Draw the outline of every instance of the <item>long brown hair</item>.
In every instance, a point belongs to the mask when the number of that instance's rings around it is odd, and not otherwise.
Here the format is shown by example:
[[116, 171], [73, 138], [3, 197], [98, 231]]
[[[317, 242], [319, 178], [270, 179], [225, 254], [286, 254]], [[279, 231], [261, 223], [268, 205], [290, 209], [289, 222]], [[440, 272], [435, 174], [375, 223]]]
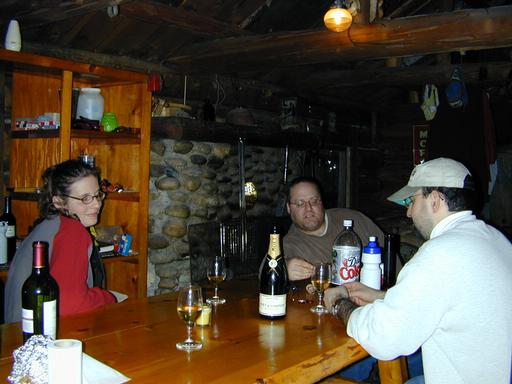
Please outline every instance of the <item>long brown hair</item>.
[[79, 160], [71, 159], [47, 168], [44, 172], [42, 176], [44, 183], [39, 195], [39, 221], [59, 214], [72, 217], [66, 209], [58, 208], [53, 204], [53, 197], [58, 196], [64, 200], [68, 198], [63, 195], [70, 195], [70, 186], [75, 182], [85, 177], [92, 176], [96, 177], [99, 184], [100, 180], [100, 171], [97, 167], [92, 167]]

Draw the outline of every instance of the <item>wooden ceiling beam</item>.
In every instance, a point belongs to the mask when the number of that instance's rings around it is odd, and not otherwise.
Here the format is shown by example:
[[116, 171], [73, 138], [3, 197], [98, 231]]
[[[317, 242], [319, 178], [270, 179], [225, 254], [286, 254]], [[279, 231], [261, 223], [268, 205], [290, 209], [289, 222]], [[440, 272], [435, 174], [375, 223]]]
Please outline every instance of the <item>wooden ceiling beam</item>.
[[276, 33], [215, 40], [210, 42], [195, 44], [183, 49], [180, 54], [168, 59], [164, 64], [186, 68], [188, 72], [199, 71], [215, 72], [238, 71], [272, 65], [284, 67], [289, 66], [323, 63], [331, 63], [437, 53], [487, 49], [512, 46], [512, 5], [480, 9], [461, 10], [453, 12], [385, 20], [369, 25], [353, 25], [347, 32], [339, 33], [323, 30]]
[[234, 25], [218, 21], [212, 18], [203, 16], [195, 12], [186, 10], [181, 7], [177, 8], [164, 4], [149, 0], [143, 1], [133, 1], [125, 4], [120, 8], [120, 12], [125, 16], [152, 24], [161, 24], [167, 27], [174, 26], [187, 32], [210, 37], [215, 36], [221, 37], [235, 35], [235, 36], [246, 35], [247, 32]]

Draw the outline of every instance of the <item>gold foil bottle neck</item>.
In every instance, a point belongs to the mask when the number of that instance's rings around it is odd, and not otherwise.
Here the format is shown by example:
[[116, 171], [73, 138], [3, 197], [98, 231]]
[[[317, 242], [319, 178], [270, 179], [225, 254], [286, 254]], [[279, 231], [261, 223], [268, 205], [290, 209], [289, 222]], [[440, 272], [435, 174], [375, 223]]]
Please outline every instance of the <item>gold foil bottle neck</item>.
[[278, 234], [270, 234], [270, 239], [268, 251], [268, 254], [271, 258], [275, 259], [281, 255], [280, 246], [280, 235]]

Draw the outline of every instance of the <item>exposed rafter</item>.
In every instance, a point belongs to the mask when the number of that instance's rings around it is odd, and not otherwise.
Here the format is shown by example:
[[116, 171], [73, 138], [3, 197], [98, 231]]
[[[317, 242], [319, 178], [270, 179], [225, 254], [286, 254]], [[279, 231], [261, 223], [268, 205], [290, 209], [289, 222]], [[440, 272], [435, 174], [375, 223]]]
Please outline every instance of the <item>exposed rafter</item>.
[[231, 71], [243, 68], [256, 68], [262, 65], [268, 66], [272, 64], [293, 65], [375, 59], [399, 56], [485, 49], [512, 46], [512, 6], [503, 6], [484, 9], [463, 10], [449, 13], [385, 20], [369, 25], [353, 25], [347, 33], [335, 33], [325, 30], [280, 33], [215, 40], [205, 43], [195, 44], [183, 49], [180, 55], [168, 59], [166, 64], [186, 67], [188, 71]]

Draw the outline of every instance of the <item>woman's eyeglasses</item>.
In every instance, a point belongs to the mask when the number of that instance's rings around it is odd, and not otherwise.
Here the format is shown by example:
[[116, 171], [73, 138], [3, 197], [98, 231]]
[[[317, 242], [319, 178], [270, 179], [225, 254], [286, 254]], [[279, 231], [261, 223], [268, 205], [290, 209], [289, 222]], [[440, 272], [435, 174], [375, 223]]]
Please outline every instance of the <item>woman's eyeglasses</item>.
[[103, 201], [106, 196], [106, 194], [102, 191], [98, 191], [95, 195], [87, 194], [81, 197], [77, 197], [69, 195], [63, 194], [63, 196], [77, 200], [81, 201], [84, 205], [88, 205], [92, 203], [95, 198], [99, 202]]

